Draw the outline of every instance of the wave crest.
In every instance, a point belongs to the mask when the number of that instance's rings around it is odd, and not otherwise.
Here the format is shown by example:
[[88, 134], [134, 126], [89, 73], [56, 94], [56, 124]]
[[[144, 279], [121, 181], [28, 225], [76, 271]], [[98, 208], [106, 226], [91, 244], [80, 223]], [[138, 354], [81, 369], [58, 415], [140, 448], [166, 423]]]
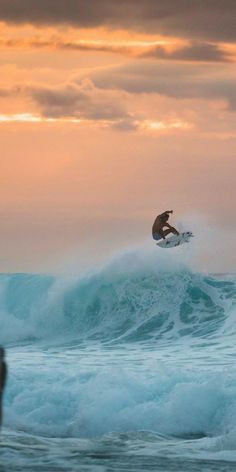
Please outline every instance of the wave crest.
[[130, 263], [134, 260], [127, 256], [95, 274], [83, 279], [65, 279], [41, 275], [16, 274], [0, 276], [0, 299], [1, 337], [0, 342], [4, 344], [22, 341], [54, 339], [62, 340], [75, 339], [98, 339], [104, 341], [143, 341], [151, 339], [170, 338], [189, 335], [206, 337], [217, 331], [224, 323], [236, 299], [236, 285], [233, 279], [215, 276], [207, 276], [193, 272], [183, 267], [171, 268], [162, 267], [149, 263]]

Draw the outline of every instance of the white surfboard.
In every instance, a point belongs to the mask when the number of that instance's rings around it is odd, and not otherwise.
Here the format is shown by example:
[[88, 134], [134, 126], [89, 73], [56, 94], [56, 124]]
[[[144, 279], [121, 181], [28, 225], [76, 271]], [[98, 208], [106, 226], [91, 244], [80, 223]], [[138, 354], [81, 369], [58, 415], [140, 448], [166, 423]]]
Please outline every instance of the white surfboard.
[[189, 232], [185, 232], [178, 234], [180, 235], [173, 235], [162, 240], [158, 243], [156, 244], [160, 247], [163, 248], [171, 248], [184, 244], [184, 243], [188, 243], [193, 236], [192, 232], [188, 231]]

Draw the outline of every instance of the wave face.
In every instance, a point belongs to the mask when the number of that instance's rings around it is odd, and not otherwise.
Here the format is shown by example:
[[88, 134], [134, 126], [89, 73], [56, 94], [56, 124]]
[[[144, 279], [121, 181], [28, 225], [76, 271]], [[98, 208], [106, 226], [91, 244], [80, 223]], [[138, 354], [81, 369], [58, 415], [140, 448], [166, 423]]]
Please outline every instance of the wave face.
[[0, 319], [1, 327], [0, 340], [1, 344], [52, 340], [57, 341], [74, 339], [81, 340], [89, 339], [93, 340], [126, 342], [145, 341], [153, 339], [171, 339], [184, 336], [205, 337], [214, 335], [218, 331], [231, 328], [230, 318], [236, 299], [236, 281], [233, 277], [200, 275], [183, 267], [166, 267], [166, 264], [155, 264], [149, 260], [144, 262], [134, 254], [125, 256], [97, 273], [82, 279], [23, 274], [0, 275]]

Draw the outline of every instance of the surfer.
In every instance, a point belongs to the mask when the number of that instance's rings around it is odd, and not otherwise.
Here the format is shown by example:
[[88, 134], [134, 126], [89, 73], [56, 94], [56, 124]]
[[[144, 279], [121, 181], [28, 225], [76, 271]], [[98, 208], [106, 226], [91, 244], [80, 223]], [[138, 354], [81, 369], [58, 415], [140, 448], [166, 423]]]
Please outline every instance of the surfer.
[[5, 387], [7, 376], [7, 367], [4, 357], [5, 359], [5, 353], [4, 348], [0, 346], [0, 426], [1, 428], [2, 420], [2, 406], [3, 392]]
[[[167, 235], [171, 233], [174, 234], [179, 235], [179, 232], [173, 227], [168, 224], [169, 215], [173, 213], [173, 210], [169, 211], [166, 211], [163, 213], [157, 216], [154, 222], [152, 229], [152, 235], [154, 240], [156, 240], [165, 239]], [[167, 228], [169, 228], [164, 230], [165, 226]]]

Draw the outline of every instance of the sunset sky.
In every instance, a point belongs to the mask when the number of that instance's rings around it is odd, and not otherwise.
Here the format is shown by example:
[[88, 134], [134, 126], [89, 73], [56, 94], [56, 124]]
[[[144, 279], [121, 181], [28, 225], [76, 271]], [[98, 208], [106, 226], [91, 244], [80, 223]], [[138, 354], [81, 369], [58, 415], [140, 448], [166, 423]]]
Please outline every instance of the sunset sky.
[[[0, 0], [0, 143], [1, 155], [0, 210], [1, 216], [0, 249], [1, 272], [10, 271], [57, 271], [74, 264], [80, 266], [106, 255], [141, 244], [148, 244], [152, 223], [157, 213], [169, 209], [174, 209], [173, 223], [193, 226], [196, 237], [199, 229], [199, 241], [208, 238], [207, 245], [211, 250], [206, 261], [206, 270], [234, 270], [236, 264], [235, 221], [236, 181], [236, 2], [232, 0], [118, 0]], [[215, 264], [215, 256], [221, 253], [221, 264]], [[215, 234], [212, 245], [210, 234]]]

